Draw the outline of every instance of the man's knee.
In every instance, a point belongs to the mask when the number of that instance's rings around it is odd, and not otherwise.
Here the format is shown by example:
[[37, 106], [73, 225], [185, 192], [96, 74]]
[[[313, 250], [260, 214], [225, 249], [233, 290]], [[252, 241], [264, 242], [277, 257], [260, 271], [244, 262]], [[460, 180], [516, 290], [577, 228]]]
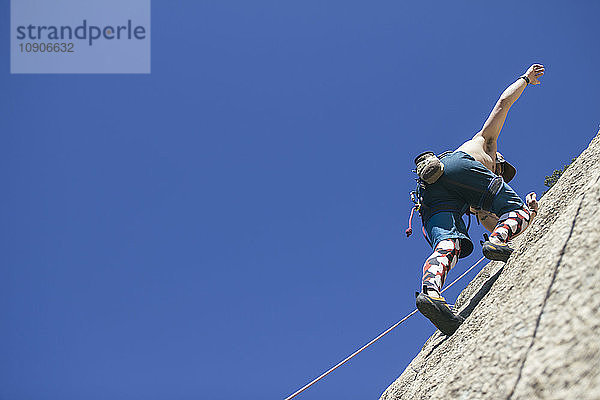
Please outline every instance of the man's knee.
[[445, 256], [450, 259], [450, 261], [458, 259], [458, 255], [460, 254], [460, 239], [447, 239], [439, 242], [435, 250], [440, 254]]
[[460, 239], [446, 239], [440, 241], [436, 246], [433, 253], [427, 260], [425, 263], [424, 270], [426, 270], [428, 265], [443, 265], [445, 270], [450, 270], [456, 264], [458, 257], [460, 253]]

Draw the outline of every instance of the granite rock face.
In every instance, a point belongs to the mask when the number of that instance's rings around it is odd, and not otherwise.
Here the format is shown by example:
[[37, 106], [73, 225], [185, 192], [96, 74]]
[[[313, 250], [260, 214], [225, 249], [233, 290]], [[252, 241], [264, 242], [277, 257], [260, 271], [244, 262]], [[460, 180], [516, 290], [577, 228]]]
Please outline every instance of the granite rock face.
[[438, 331], [432, 336], [402, 374], [382, 395], [381, 400], [460, 399], [468, 400], [487, 399], [600, 399], [600, 132], [588, 147], [566, 171], [557, 183], [540, 201], [540, 212], [531, 226], [513, 242], [515, 251], [507, 263], [489, 262], [457, 299], [455, 307], [467, 319], [454, 335], [447, 338]]

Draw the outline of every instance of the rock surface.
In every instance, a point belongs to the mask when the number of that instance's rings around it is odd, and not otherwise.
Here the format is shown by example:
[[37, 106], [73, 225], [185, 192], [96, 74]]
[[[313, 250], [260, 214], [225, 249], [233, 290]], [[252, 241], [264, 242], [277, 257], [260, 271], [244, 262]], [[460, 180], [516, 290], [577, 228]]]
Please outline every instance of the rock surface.
[[447, 338], [438, 331], [432, 336], [402, 374], [382, 395], [381, 400], [470, 399], [600, 399], [600, 132], [540, 202], [540, 212], [531, 226], [513, 244], [516, 250], [506, 264], [491, 261], [458, 297], [455, 307], [467, 319], [454, 335]]

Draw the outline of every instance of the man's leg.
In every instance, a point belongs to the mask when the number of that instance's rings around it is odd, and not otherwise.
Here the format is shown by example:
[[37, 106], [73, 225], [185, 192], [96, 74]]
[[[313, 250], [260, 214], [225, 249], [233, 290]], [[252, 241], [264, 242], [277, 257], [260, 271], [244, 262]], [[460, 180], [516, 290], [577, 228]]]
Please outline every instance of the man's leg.
[[452, 335], [464, 320], [461, 316], [454, 314], [440, 293], [444, 283], [446, 275], [457, 262], [460, 251], [460, 239], [447, 239], [439, 242], [435, 248], [434, 253], [426, 260], [423, 270], [423, 278], [422, 283], [423, 289], [423, 293], [418, 294], [416, 301], [417, 309], [434, 324], [440, 331], [446, 335]]
[[508, 245], [508, 241], [512, 239], [525, 230], [529, 225], [532, 219], [531, 211], [525, 204], [521, 208], [504, 214], [500, 217], [498, 223], [491, 234], [488, 242], [484, 242], [483, 251], [484, 255], [489, 259], [506, 262], [513, 250]]
[[439, 242], [436, 247], [432, 255], [426, 261], [423, 268], [422, 289], [426, 294], [436, 297], [440, 297], [441, 290], [445, 281], [447, 273], [456, 265], [460, 251], [460, 239], [447, 239]]
[[531, 220], [531, 213], [528, 207], [524, 205], [521, 209], [509, 212], [500, 217], [498, 223], [490, 236], [490, 242], [497, 244], [504, 244], [521, 233], [528, 227]]

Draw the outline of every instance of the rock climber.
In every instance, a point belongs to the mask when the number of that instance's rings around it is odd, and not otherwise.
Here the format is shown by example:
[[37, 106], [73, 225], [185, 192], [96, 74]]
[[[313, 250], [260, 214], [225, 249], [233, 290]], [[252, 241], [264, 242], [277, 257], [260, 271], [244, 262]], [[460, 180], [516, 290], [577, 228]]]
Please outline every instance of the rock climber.
[[503, 92], [481, 130], [454, 151], [445, 153], [437, 159], [431, 152], [425, 153], [417, 158], [417, 173], [420, 166], [418, 162], [425, 160], [423, 164], [431, 168], [431, 159], [439, 167], [432, 184], [419, 180], [420, 211], [427, 237], [434, 250], [423, 266], [422, 290], [416, 300], [417, 307], [443, 334], [452, 335], [464, 319], [452, 311], [440, 293], [447, 274], [456, 264], [458, 259], [468, 256], [473, 251], [473, 245], [461, 216], [467, 212], [475, 214], [483, 226], [491, 232], [488, 240], [483, 243], [483, 253], [486, 258], [506, 262], [513, 250], [507, 243], [527, 228], [537, 213], [538, 206], [535, 193], [527, 194], [525, 203], [507, 183], [515, 176], [516, 170], [497, 150], [497, 140], [509, 110], [528, 85], [537, 85], [545, 70], [542, 64], [534, 64]]

